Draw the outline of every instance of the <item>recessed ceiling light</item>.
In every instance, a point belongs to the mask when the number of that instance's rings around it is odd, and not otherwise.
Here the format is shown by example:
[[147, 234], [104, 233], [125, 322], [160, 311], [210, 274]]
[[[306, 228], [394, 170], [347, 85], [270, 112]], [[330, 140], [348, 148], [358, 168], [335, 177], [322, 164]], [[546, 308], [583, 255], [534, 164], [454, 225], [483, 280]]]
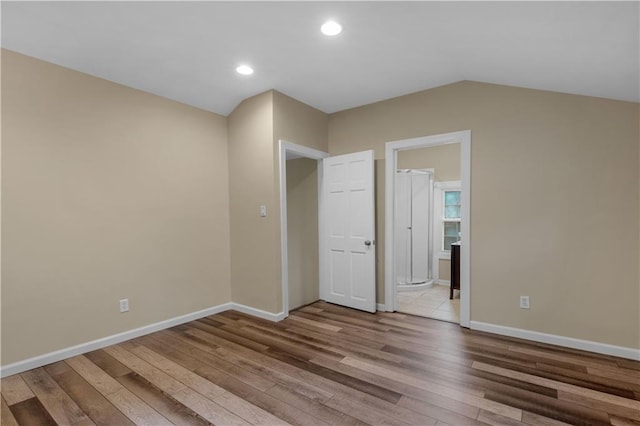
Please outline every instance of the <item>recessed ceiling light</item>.
[[334, 36], [338, 34], [342, 31], [342, 26], [338, 23], [334, 21], [326, 21], [321, 27], [321, 32], [326, 35], [329, 36]]
[[236, 68], [236, 72], [243, 75], [250, 75], [254, 73], [254, 69], [247, 65], [241, 65]]

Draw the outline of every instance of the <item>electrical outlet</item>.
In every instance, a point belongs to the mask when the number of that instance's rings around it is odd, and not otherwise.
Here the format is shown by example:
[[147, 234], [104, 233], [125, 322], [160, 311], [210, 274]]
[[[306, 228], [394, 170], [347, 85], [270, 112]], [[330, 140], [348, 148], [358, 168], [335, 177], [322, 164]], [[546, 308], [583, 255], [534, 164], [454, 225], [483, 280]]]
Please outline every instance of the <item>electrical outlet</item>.
[[127, 299], [123, 299], [119, 301], [120, 308], [120, 312], [122, 313], [130, 311], [129, 310], [129, 300]]
[[530, 301], [529, 296], [520, 296], [520, 308], [523, 309], [529, 309], [530, 307]]
[[260, 205], [260, 216], [262, 217], [266, 217], [267, 215], [267, 209], [266, 205]]

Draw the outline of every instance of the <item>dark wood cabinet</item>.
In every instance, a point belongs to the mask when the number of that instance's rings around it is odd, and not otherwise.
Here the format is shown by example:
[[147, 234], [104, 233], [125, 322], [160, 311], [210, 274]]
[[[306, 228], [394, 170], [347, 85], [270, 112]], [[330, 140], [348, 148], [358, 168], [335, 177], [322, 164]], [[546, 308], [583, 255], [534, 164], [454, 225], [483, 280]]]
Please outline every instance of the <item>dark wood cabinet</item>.
[[453, 299], [454, 290], [460, 290], [460, 243], [459, 242], [451, 244], [451, 262], [450, 295], [450, 299]]

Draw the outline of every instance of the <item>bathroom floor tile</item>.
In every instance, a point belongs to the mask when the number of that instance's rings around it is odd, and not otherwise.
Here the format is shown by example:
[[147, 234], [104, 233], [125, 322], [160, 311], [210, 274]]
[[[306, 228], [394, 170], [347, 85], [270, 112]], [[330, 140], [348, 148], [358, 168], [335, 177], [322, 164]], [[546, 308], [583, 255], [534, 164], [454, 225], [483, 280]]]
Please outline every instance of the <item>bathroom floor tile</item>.
[[460, 308], [460, 301], [459, 299], [455, 299], [451, 300], [448, 299], [444, 301], [437, 307], [438, 310], [452, 312], [459, 312]]
[[417, 298], [407, 303], [409, 303], [413, 305], [421, 306], [426, 308], [435, 309], [439, 307], [444, 301], [436, 299], [424, 298]]
[[454, 294], [454, 299], [449, 300], [449, 288], [435, 284], [433, 287], [418, 291], [397, 292], [397, 310], [398, 312], [442, 320], [452, 322], [459, 323], [459, 316], [460, 306], [459, 293]]
[[459, 316], [457, 312], [452, 312], [437, 310], [433, 310], [435, 311], [430, 312], [429, 317], [441, 320], [453, 322], [459, 322]]

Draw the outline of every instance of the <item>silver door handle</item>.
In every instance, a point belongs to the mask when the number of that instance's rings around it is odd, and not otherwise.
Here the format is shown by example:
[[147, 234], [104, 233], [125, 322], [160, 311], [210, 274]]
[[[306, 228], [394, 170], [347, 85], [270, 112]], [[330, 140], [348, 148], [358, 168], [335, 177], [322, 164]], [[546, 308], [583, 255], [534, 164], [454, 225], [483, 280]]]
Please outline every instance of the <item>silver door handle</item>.
[[364, 243], [366, 246], [371, 246], [372, 242], [369, 240], [365, 240]]

